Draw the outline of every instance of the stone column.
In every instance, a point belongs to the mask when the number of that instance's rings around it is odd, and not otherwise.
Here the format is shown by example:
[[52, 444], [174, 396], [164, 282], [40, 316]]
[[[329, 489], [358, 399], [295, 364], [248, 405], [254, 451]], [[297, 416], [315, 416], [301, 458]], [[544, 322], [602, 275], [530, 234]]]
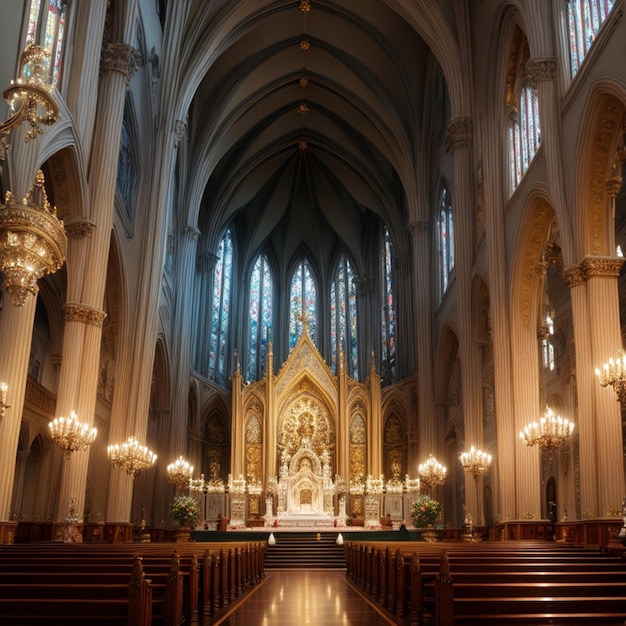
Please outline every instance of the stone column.
[[[573, 435], [579, 440], [580, 486], [580, 501], [581, 511], [598, 511], [597, 493], [595, 487], [597, 479], [595, 400], [597, 382], [594, 372], [594, 361], [590, 325], [588, 296], [584, 272], [580, 265], [564, 268], [563, 279], [570, 289], [574, 338], [576, 349], [576, 377], [578, 418], [576, 424], [577, 432]], [[571, 510], [568, 515], [574, 516], [575, 511]]]
[[[0, 474], [3, 478], [0, 482], [0, 525], [5, 521], [9, 521], [8, 517], [10, 509], [16, 466], [15, 462], [21, 424], [27, 377], [36, 306], [36, 297], [29, 294], [23, 306], [12, 305], [10, 295], [4, 288], [2, 296], [3, 307], [0, 313], [0, 381], [7, 384], [7, 408], [0, 424]], [[0, 535], [4, 535], [1, 528]]]
[[413, 469], [412, 477], [414, 477], [420, 459], [426, 459], [430, 453], [437, 455], [443, 451], [438, 448], [438, 442], [442, 441], [436, 425], [446, 423], [435, 419], [435, 412], [433, 392], [432, 321], [432, 300], [422, 295], [432, 293], [430, 276], [432, 271], [430, 255], [431, 246], [429, 221], [412, 222], [409, 226], [412, 237], [413, 249], [414, 297], [413, 304], [417, 359], [418, 397], [418, 441], [419, 457], [412, 460], [412, 449], [409, 450], [409, 461], [414, 461], [409, 467]]
[[[621, 501], [624, 496], [623, 443], [620, 405], [613, 389], [602, 389], [596, 382], [595, 412], [597, 481], [596, 486], [598, 510], [583, 510], [583, 516], [611, 516], [618, 515], [621, 509]], [[592, 372], [622, 349], [619, 308], [618, 278], [624, 258], [586, 257], [582, 264], [587, 282], [593, 363], [580, 363], [581, 368], [587, 366]]]
[[[478, 448], [482, 448], [483, 429], [482, 420], [482, 388], [480, 358], [473, 331], [473, 314], [471, 290], [474, 243], [475, 210], [472, 177], [472, 139], [473, 131], [472, 120], [468, 117], [458, 117], [450, 120], [446, 133], [446, 143], [449, 151], [452, 151], [454, 166], [453, 215], [455, 226], [455, 248], [456, 260], [455, 264], [458, 320], [458, 333], [462, 381], [462, 396], [466, 449], [473, 445]], [[485, 516], [482, 510], [478, 508], [477, 493], [472, 477], [466, 477], [466, 503], [476, 520]]]

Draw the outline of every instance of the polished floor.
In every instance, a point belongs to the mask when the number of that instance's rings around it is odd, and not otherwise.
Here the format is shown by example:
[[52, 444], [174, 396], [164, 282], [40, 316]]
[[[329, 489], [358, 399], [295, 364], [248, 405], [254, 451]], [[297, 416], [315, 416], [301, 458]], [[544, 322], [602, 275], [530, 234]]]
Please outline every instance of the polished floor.
[[379, 612], [364, 598], [359, 595], [346, 581], [345, 570], [273, 570], [268, 572], [262, 584], [241, 604], [217, 623], [223, 626], [328, 626], [387, 626], [394, 623]]

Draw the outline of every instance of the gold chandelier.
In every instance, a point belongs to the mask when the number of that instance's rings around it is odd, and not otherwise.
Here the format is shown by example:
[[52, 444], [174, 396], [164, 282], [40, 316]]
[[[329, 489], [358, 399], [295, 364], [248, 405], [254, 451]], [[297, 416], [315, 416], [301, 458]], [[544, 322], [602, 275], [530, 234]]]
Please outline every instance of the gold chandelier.
[[[21, 203], [17, 203], [12, 193], [7, 191], [4, 204], [0, 204], [0, 272], [4, 275], [3, 285], [12, 296], [14, 306], [23, 306], [29, 294], [36, 295], [38, 289], [37, 282], [43, 275], [55, 272], [61, 268], [65, 260], [67, 247], [67, 239], [62, 220], [57, 219], [56, 208], [50, 206], [45, 189], [44, 173], [39, 169], [29, 190]], [[40, 196], [40, 204], [33, 198], [37, 189]]]
[[139, 473], [152, 467], [158, 457], [154, 453], [145, 446], [142, 446], [132, 435], [127, 441], [121, 444], [108, 445], [108, 454], [111, 462], [114, 469], [122, 469], [129, 475], [136, 478]]
[[189, 464], [181, 455], [175, 462], [171, 463], [167, 466], [167, 470], [168, 480], [180, 488], [189, 487], [193, 472], [194, 467]]
[[94, 442], [98, 430], [94, 427], [90, 428], [88, 424], [79, 421], [75, 412], [71, 410], [70, 417], [66, 417], [60, 416], [49, 423], [50, 432], [52, 441], [64, 450], [65, 458], [69, 460], [73, 451], [85, 449]]
[[620, 353], [616, 359], [610, 358], [608, 362], [603, 364], [602, 370], [596, 368], [595, 372], [602, 387], [612, 386], [617, 396], [617, 400], [621, 402], [626, 401], [626, 357]]
[[520, 432], [520, 438], [523, 439], [527, 446], [532, 446], [536, 445], [542, 448], [552, 449], [560, 447], [571, 435], [574, 428], [574, 424], [568, 420], [559, 416], [555, 416], [551, 408], [547, 405], [539, 421], [530, 423], [524, 427], [524, 430]]
[[[10, 107], [11, 115], [7, 120], [0, 124], [0, 135], [6, 135], [21, 124], [26, 121], [30, 126], [25, 135], [25, 143], [43, 133], [42, 125], [50, 126], [58, 120], [59, 110], [50, 94], [52, 88], [48, 81], [50, 53], [46, 49], [31, 43], [23, 52], [20, 59], [21, 75], [2, 93]], [[9, 147], [4, 143], [4, 148]]]
[[471, 446], [469, 450], [460, 455], [460, 461], [465, 472], [473, 475], [475, 479], [480, 475], [484, 474], [487, 472], [492, 459], [491, 455]]
[[446, 478], [447, 468], [437, 461], [431, 453], [426, 462], [419, 465], [418, 470], [418, 475], [421, 482], [427, 487], [431, 487], [444, 484]]

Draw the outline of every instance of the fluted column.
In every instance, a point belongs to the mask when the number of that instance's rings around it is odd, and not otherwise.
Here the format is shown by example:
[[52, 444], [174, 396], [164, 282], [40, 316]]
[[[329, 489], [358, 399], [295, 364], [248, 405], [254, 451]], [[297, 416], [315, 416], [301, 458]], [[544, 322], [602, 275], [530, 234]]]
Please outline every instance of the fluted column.
[[36, 297], [28, 294], [24, 306], [14, 306], [7, 291], [3, 290], [3, 307], [0, 313], [0, 382], [4, 382], [8, 385], [7, 400], [8, 408], [0, 424], [0, 485], [0, 521], [8, 521], [8, 516], [11, 506], [11, 499], [14, 482], [16, 465], [15, 461], [18, 444], [24, 401], [36, 305]]
[[[67, 303], [63, 309], [65, 320], [63, 347], [64, 360], [62, 364], [56, 414], [67, 416], [74, 409], [80, 420], [92, 426], [94, 419], [95, 400], [98, 384], [99, 363], [102, 326], [105, 316], [104, 312], [85, 305]], [[73, 498], [77, 513], [81, 519], [84, 507], [87, 472], [90, 449], [73, 452], [71, 462], [64, 462], [57, 510], [56, 521], [61, 520], [67, 513]], [[69, 404], [70, 398], [75, 398], [75, 404]], [[87, 363], [96, 363], [91, 368]]]
[[382, 437], [383, 433], [382, 422], [381, 397], [381, 377], [376, 373], [372, 362], [372, 367], [369, 378], [370, 394], [370, 422], [367, 430], [368, 446], [368, 471], [372, 476], [377, 477], [383, 472], [382, 453]]
[[[624, 495], [624, 486], [622, 430], [620, 405], [612, 389], [602, 389], [597, 383], [595, 399], [595, 418], [597, 481], [596, 486], [598, 510], [583, 511], [583, 516], [598, 516], [617, 515], [621, 508], [621, 502]], [[586, 257], [582, 262], [587, 284], [593, 362], [586, 365], [593, 371], [622, 349], [619, 308], [618, 278], [624, 258]]]
[[[467, 117], [458, 117], [450, 120], [446, 134], [446, 143], [453, 154], [454, 170], [453, 212], [455, 224], [455, 263], [460, 357], [462, 381], [462, 393], [465, 439], [465, 447], [475, 446], [481, 449], [483, 436], [480, 361], [473, 330], [473, 308], [471, 296], [471, 289], [474, 243], [474, 210], [472, 175], [472, 157], [471, 152], [473, 131], [472, 120]], [[484, 517], [483, 510], [478, 508], [477, 492], [472, 477], [466, 477], [466, 504], [477, 520]]]
[[[172, 379], [173, 384], [172, 393], [173, 400], [172, 407], [172, 414], [177, 417], [170, 422], [171, 426], [169, 442], [169, 451], [173, 458], [177, 458], [181, 454], [185, 454], [187, 450], [188, 409], [190, 360], [190, 338], [188, 334], [189, 322], [191, 318], [193, 301], [192, 290], [184, 289], [178, 291], [178, 301], [175, 310], [173, 345], [177, 346], [176, 357]], [[181, 249], [178, 262], [177, 285], [193, 285], [196, 250], [196, 245], [199, 233], [197, 229], [185, 227], [181, 236]]]
[[210, 315], [202, 314], [203, 311], [210, 312], [213, 281], [214, 269], [218, 259], [216, 255], [205, 250], [199, 256], [197, 264], [197, 310], [193, 312], [197, 319], [197, 324], [196, 337], [198, 338], [195, 359], [195, 367], [203, 376], [208, 376], [210, 323], [211, 323]]
[[[435, 419], [433, 388], [432, 327], [432, 300], [423, 294], [431, 294], [431, 264], [430, 253], [431, 247], [429, 222], [412, 222], [409, 227], [412, 236], [413, 252], [413, 270], [415, 286], [413, 290], [413, 321], [415, 333], [417, 360], [416, 367], [418, 383], [418, 458], [426, 458], [431, 453], [438, 455], [443, 451], [437, 448], [442, 439], [436, 425], [446, 423]], [[409, 460], [416, 451], [409, 450]], [[418, 469], [416, 464], [413, 470]]]
[[[512, 372], [515, 409], [514, 427], [516, 435], [530, 422], [538, 420], [543, 409], [540, 386], [538, 340], [538, 331], [534, 316], [530, 315], [526, 319], [519, 311], [511, 323], [511, 335], [512, 351], [516, 356], [513, 362]], [[540, 451], [536, 446], [528, 447], [518, 438], [515, 459], [516, 518], [539, 519], [541, 510], [541, 480]], [[547, 267], [546, 262], [540, 262], [535, 269], [538, 277], [533, 285], [529, 311], [538, 311], [539, 304], [537, 300], [542, 292], [541, 286], [546, 279]]]
[[594, 372], [594, 361], [590, 325], [588, 295], [584, 273], [581, 265], [564, 268], [563, 279], [570, 289], [574, 338], [576, 349], [577, 413], [576, 436], [579, 442], [580, 484], [580, 501], [581, 511], [598, 511], [597, 493], [595, 487], [597, 479], [595, 400], [597, 381]]

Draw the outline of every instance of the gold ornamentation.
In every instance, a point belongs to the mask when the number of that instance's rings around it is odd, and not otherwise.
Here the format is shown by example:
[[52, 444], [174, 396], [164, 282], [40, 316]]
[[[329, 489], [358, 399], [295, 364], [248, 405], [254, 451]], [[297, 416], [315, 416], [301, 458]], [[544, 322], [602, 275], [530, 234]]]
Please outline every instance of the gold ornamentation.
[[68, 237], [74, 239], [90, 238], [94, 229], [96, 228], [96, 224], [84, 218], [73, 220], [65, 223], [65, 230]]
[[66, 322], [75, 322], [93, 325], [96, 327], [102, 327], [106, 314], [105, 312], [84, 304], [66, 303], [63, 307], [64, 318]]
[[[39, 169], [30, 188], [21, 204], [17, 204], [11, 191], [6, 193], [5, 203], [0, 205], [0, 271], [4, 276], [3, 285], [11, 295], [14, 306], [23, 306], [29, 294], [35, 296], [38, 291], [37, 281], [44, 275], [58, 271], [66, 260], [67, 240], [62, 221], [57, 218], [55, 207], [51, 207], [45, 189], [44, 173]], [[40, 204], [35, 203], [34, 196], [37, 191]]]
[[589, 256], [584, 258], [581, 264], [582, 269], [587, 280], [592, 277], [600, 277], [617, 278], [619, 277], [621, 268], [624, 262], [624, 258], [614, 257], [595, 257]]
[[566, 285], [571, 288], [573, 287], [585, 285], [586, 281], [586, 277], [584, 271], [580, 265], [575, 265], [563, 269], [562, 277]]
[[69, 418], [61, 416], [55, 419], [49, 423], [50, 432], [52, 441], [64, 450], [65, 458], [69, 460], [71, 456], [72, 452], [83, 450], [93, 443], [97, 434], [97, 430], [95, 427], [91, 428], [85, 423], [80, 422], [77, 417], [75, 412], [72, 411]]

